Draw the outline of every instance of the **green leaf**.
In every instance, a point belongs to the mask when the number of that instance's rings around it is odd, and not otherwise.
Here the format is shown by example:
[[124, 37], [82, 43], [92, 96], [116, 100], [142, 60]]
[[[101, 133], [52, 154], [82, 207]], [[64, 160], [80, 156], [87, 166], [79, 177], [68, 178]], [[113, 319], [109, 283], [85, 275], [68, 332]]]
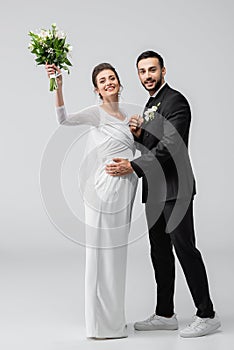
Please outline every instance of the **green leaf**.
[[66, 58], [64, 61], [68, 66], [72, 66], [72, 63]]

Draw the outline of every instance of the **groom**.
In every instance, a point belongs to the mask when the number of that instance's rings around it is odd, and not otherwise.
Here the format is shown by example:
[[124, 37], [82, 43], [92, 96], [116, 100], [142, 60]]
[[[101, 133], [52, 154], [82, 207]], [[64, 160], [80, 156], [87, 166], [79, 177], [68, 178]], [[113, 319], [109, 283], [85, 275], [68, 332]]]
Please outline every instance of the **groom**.
[[106, 172], [112, 176], [121, 176], [134, 172], [143, 179], [143, 187], [142, 200], [145, 205], [151, 250], [151, 256], [157, 287], [157, 303], [155, 312], [152, 316], [145, 320], [134, 324], [135, 329], [139, 331], [158, 330], [173, 330], [178, 329], [178, 323], [174, 310], [174, 295], [175, 267], [173, 247], [182, 268], [197, 311], [191, 323], [184, 329], [179, 332], [181, 337], [195, 337], [207, 335], [220, 327], [221, 323], [217, 315], [214, 311], [212, 302], [210, 298], [208, 282], [205, 268], [201, 254], [196, 247], [193, 217], [193, 199], [196, 192], [194, 178], [187, 149], [191, 116], [189, 104], [181, 93], [169, 87], [165, 80], [166, 70], [163, 59], [159, 54], [153, 51], [145, 51], [137, 59], [137, 65], [138, 75], [142, 85], [148, 92], [150, 96], [144, 111], [144, 118], [134, 115], [130, 120], [130, 128], [133, 134], [137, 147], [141, 152], [141, 156], [131, 161], [119, 158], [113, 159], [114, 163], [106, 166]]

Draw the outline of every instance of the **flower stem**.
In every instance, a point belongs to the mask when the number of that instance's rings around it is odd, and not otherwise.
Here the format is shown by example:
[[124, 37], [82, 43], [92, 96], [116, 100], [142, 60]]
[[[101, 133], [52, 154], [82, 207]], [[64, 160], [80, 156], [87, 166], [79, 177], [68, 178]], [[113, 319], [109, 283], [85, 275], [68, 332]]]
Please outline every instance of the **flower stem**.
[[53, 91], [57, 89], [58, 87], [56, 78], [53, 76], [51, 77], [50, 78], [50, 91]]

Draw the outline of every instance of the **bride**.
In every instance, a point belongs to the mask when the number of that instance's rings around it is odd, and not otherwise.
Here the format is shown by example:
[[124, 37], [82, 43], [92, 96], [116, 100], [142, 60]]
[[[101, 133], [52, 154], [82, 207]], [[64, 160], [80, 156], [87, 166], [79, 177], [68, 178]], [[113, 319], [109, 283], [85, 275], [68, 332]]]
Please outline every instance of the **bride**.
[[108, 63], [101, 63], [94, 68], [92, 74], [92, 81], [96, 92], [101, 100], [101, 104], [84, 109], [76, 113], [68, 114], [64, 104], [62, 85], [62, 77], [60, 69], [54, 65], [45, 65], [48, 76], [56, 73], [58, 86], [56, 93], [56, 111], [59, 124], [70, 126], [84, 124], [90, 125], [87, 148], [81, 170], [80, 177], [85, 213], [86, 235], [85, 301], [86, 334], [88, 338], [100, 339], [117, 338], [124, 338], [128, 336], [125, 318], [125, 308], [124, 304], [128, 238], [131, 220], [132, 208], [137, 187], [137, 176], [134, 172], [121, 177], [116, 173], [112, 177], [106, 170], [106, 166], [118, 157], [132, 160], [135, 153], [134, 139], [129, 127], [129, 115], [126, 108], [119, 104], [119, 94], [121, 86], [119, 77], [114, 67]]

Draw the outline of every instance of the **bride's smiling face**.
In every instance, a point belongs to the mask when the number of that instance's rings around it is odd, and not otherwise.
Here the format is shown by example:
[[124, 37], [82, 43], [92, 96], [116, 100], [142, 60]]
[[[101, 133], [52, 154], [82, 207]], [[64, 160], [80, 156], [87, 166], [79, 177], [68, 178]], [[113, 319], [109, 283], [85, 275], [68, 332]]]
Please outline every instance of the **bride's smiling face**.
[[97, 75], [96, 79], [97, 89], [96, 87], [96, 92], [102, 96], [103, 100], [106, 100], [110, 98], [108, 97], [118, 96], [119, 91], [120, 89], [120, 85], [117, 78], [115, 74], [112, 70], [108, 69], [102, 71]]

